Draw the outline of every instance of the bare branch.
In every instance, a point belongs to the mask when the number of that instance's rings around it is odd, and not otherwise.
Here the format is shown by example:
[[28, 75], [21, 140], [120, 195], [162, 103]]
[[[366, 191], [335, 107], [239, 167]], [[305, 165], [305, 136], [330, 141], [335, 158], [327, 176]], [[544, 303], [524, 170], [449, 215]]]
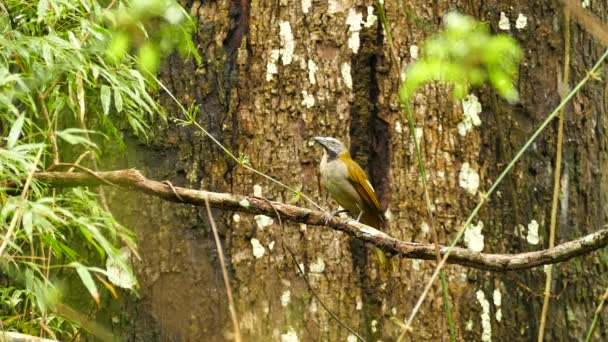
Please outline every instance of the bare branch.
[[[41, 172], [34, 175], [37, 180], [45, 182], [50, 186], [59, 187], [94, 186], [108, 182], [126, 189], [141, 192], [175, 202], [203, 206], [207, 197], [211, 206], [219, 209], [274, 216], [276, 210], [282, 219], [318, 226], [326, 226], [332, 229], [341, 231], [351, 236], [376, 246], [388, 253], [414, 259], [434, 260], [436, 257], [433, 244], [423, 244], [401, 241], [375, 229], [352, 220], [334, 217], [325, 224], [327, 217], [325, 213], [318, 211], [277, 202], [269, 202], [265, 199], [225, 193], [202, 191], [178, 187], [171, 187], [161, 182], [146, 179], [137, 169], [99, 172], [94, 176], [87, 173], [49, 172]], [[454, 248], [446, 262], [489, 271], [506, 271], [527, 269], [568, 260], [604, 247], [608, 244], [608, 229], [604, 228], [592, 234], [564, 243], [553, 248], [538, 251], [515, 254], [490, 254], [474, 252], [464, 248]], [[440, 254], [444, 256], [449, 247], [440, 246]]]

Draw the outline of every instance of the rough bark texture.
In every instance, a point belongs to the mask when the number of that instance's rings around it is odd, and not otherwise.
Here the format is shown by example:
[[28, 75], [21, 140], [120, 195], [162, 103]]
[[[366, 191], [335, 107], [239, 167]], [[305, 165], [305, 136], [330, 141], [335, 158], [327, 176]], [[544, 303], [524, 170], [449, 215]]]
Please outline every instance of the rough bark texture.
[[[409, 128], [398, 115], [397, 91], [400, 73], [390, 59], [387, 44], [379, 22], [367, 14], [379, 15], [371, 2], [331, 0], [327, 2], [220, 0], [184, 3], [198, 21], [197, 45], [204, 61], [199, 67], [171, 56], [160, 77], [186, 106], [199, 106], [198, 122], [237, 155], [248, 156], [252, 166], [303, 192], [329, 210], [336, 206], [320, 188], [317, 165], [321, 154], [311, 140], [316, 135], [334, 136], [350, 144], [353, 156], [367, 170], [392, 223], [388, 234], [406, 241], [431, 242], [428, 218]], [[367, 247], [341, 233], [308, 225], [278, 224], [277, 220], [215, 210], [214, 215], [220, 226], [242, 332], [248, 341], [270, 341], [296, 334], [300, 341], [346, 341], [349, 335], [318, 304], [293, 266], [285, 245], [292, 247], [314, 288], [331, 310], [370, 341], [394, 341], [400, 330], [389, 318], [403, 319], [409, 314], [433, 269], [433, 261], [396, 259], [396, 272], [385, 282], [379, 276], [374, 258]], [[462, 137], [456, 128], [463, 115], [461, 104], [453, 102], [445, 86], [427, 85], [415, 97], [413, 107], [431, 189], [440, 241], [447, 244], [478, 199], [459, 186], [458, 175], [465, 161], [480, 175], [480, 191], [485, 190], [541, 121], [559, 102], [558, 79], [563, 67], [563, 14], [554, 2], [500, 1], [410, 1], [386, 3], [400, 64], [413, 62], [412, 50], [440, 28], [442, 17], [450, 10], [458, 10], [488, 22], [493, 32], [504, 32], [497, 27], [502, 11], [511, 21], [511, 33], [525, 51], [519, 79], [520, 104], [509, 105], [488, 88], [474, 90], [483, 107], [481, 125]], [[218, 259], [204, 210], [138, 195], [114, 193], [113, 205], [118, 218], [137, 232], [143, 260], [135, 265], [141, 282], [140, 299], [124, 302], [123, 334], [128, 340], [219, 341], [231, 338], [231, 328]], [[577, 238], [606, 223], [608, 183], [606, 83], [591, 82], [568, 107], [557, 243]], [[501, 275], [451, 265], [446, 269], [458, 340], [480, 340], [484, 332], [496, 340], [533, 340], [537, 334], [544, 281], [542, 268]], [[170, 122], [156, 124], [156, 138], [150, 147], [131, 141], [128, 156], [113, 165], [142, 168], [151, 179], [167, 179], [177, 186], [254, 195], [288, 203], [295, 195], [240, 167], [193, 127], [182, 128]], [[547, 245], [556, 131], [553, 126], [537, 141], [481, 213], [486, 252], [509, 253], [532, 251]], [[579, 340], [587, 328], [598, 299], [607, 283], [605, 252], [563, 263], [554, 270], [553, 289], [546, 340]], [[415, 320], [412, 340], [436, 340], [447, 334], [439, 285], [435, 286]], [[602, 50], [588, 33], [572, 23], [571, 85], [580, 80]], [[519, 224], [526, 228], [533, 219], [539, 223], [541, 245], [531, 245], [519, 232]], [[606, 22], [608, 10], [604, 2], [591, 1], [591, 11]], [[606, 338], [606, 312], [595, 333], [598, 339]], [[160, 97], [176, 118], [181, 116], [167, 96]], [[514, 23], [520, 13], [527, 17], [527, 26], [518, 30]]]

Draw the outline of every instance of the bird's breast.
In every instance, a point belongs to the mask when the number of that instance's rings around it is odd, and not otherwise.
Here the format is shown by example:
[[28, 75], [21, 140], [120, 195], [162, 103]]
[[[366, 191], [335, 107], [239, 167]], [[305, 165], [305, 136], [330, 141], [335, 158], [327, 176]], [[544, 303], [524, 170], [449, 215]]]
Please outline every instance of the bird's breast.
[[349, 180], [348, 168], [340, 159], [336, 159], [328, 161], [326, 155], [324, 155], [320, 165], [321, 181], [323, 185], [334, 200], [341, 206], [353, 215], [357, 215], [362, 210], [363, 206], [362, 199], [352, 184]]

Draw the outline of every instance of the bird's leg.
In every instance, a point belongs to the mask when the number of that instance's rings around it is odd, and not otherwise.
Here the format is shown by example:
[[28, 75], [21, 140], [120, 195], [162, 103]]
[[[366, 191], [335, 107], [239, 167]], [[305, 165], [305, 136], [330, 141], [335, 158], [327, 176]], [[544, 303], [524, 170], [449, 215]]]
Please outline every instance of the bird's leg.
[[345, 209], [338, 209], [340, 210], [335, 210], [331, 212], [330, 213], [331, 217], [336, 216], [341, 213], [346, 213], [349, 211]]
[[344, 209], [338, 209], [340, 210], [335, 210], [330, 212], [325, 218], [325, 225], [327, 225], [333, 216], [334, 217], [338, 215], [338, 214], [348, 212], [348, 210]]
[[360, 219], [363, 213], [363, 211], [360, 211], [359, 215], [357, 217], [356, 221], [359, 222], [360, 222]]

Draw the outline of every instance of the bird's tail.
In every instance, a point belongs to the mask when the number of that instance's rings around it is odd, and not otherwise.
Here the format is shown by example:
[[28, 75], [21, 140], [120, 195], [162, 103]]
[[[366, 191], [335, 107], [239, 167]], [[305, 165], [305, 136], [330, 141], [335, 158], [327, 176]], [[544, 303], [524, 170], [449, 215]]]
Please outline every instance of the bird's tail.
[[[374, 253], [377, 259], [381, 275], [384, 276], [391, 274], [394, 270], [394, 265], [391, 256], [387, 254], [379, 248], [375, 246], [373, 246]], [[362, 215], [361, 222], [365, 224], [375, 228], [383, 232], [387, 226], [386, 218], [380, 213], [372, 215]]]
[[394, 265], [391, 257], [388, 255], [383, 251], [377, 247], [373, 246], [374, 253], [375, 253], [377, 258], [380, 271], [383, 276], [391, 274], [394, 270]]

